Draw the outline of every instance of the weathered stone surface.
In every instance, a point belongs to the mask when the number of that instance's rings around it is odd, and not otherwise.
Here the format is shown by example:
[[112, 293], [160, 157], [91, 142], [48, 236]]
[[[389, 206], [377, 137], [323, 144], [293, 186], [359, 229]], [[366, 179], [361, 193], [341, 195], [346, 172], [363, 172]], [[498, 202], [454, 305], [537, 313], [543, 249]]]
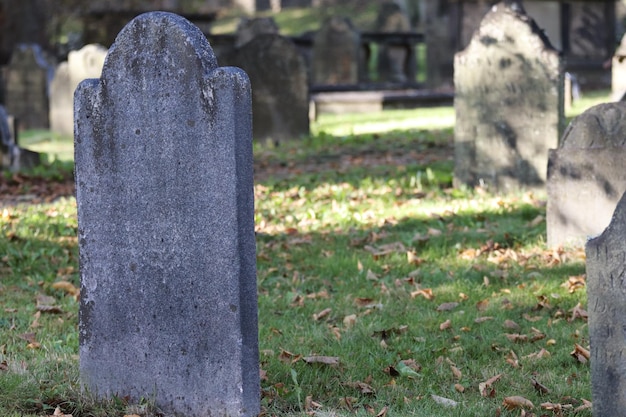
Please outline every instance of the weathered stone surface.
[[611, 67], [612, 81], [611, 87], [612, 91], [611, 98], [614, 101], [618, 101], [623, 100], [626, 94], [626, 36], [624, 36], [614, 54]]
[[626, 157], [626, 103], [605, 103], [593, 107], [574, 119], [567, 128], [560, 147], [549, 151], [547, 226], [548, 246], [583, 246], [588, 238], [600, 234], [608, 225], [617, 203], [626, 189], [626, 172], [623, 168]]
[[594, 417], [607, 417], [622, 416], [626, 407], [626, 363], [623, 359], [626, 355], [626, 342], [624, 336], [626, 309], [626, 254], [624, 243], [626, 236], [626, 197], [622, 196], [616, 208], [609, 225], [603, 233], [586, 243], [586, 260], [589, 334], [591, 353], [590, 357], [593, 412]]
[[312, 83], [319, 85], [353, 85], [359, 83], [359, 68], [361, 61], [361, 48], [360, 35], [355, 29], [349, 19], [336, 16], [326, 20], [314, 37], [312, 75]]
[[255, 140], [279, 142], [294, 140], [309, 134], [309, 114], [308, 85], [306, 68], [302, 57], [298, 52], [292, 41], [279, 35], [266, 34], [258, 36], [238, 49], [235, 62], [237, 66], [245, 70], [250, 78], [252, 88], [253, 122], [254, 130], [253, 135]]
[[559, 56], [539, 29], [519, 5], [509, 6], [500, 2], [486, 15], [467, 48], [455, 55], [455, 186], [483, 184], [493, 189], [504, 191], [525, 188], [539, 188], [545, 185], [547, 170], [547, 150], [557, 146], [563, 115], [562, 81]]
[[105, 61], [101, 78], [82, 81], [75, 93], [75, 152], [81, 282], [80, 331], [80, 373], [85, 386], [100, 397], [114, 395], [133, 399], [150, 398], [169, 415], [192, 417], [257, 416], [260, 398], [258, 352], [250, 86], [246, 74], [238, 68], [220, 68], [204, 35], [188, 21], [171, 13], [153, 12], [136, 17], [120, 32]]

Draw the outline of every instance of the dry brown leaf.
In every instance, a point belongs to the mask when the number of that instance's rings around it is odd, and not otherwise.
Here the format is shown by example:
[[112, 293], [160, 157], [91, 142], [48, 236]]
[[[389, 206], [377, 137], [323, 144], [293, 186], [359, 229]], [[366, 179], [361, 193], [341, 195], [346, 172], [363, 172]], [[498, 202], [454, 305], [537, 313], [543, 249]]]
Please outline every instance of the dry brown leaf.
[[412, 251], [408, 251], [406, 252], [407, 258], [407, 262], [410, 264], [415, 265], [419, 265], [423, 263], [423, 259], [419, 258], [416, 252]]
[[325, 317], [329, 315], [332, 311], [332, 309], [331, 308], [327, 308], [315, 314], [313, 314], [313, 319], [316, 321], [320, 320], [320, 319]]
[[588, 362], [590, 358], [590, 353], [589, 351], [578, 344], [575, 344], [575, 349], [569, 354], [573, 357], [579, 362], [584, 364]]
[[385, 405], [377, 415], [376, 413], [376, 417], [385, 417], [387, 413], [388, 409], [387, 405], [386, 407]]
[[570, 276], [567, 281], [562, 284], [561, 287], [567, 288], [569, 293], [573, 293], [580, 289], [584, 289], [586, 285], [586, 274], [582, 274], [584, 275]]
[[294, 363], [302, 359], [302, 355], [296, 355], [290, 352], [283, 349], [281, 349], [281, 353], [278, 355], [278, 359], [286, 363]]
[[428, 288], [426, 289], [422, 289], [414, 291], [410, 293], [411, 298], [415, 298], [419, 296], [421, 296], [428, 300], [430, 300], [434, 299], [434, 295], [432, 291], [432, 289]]
[[540, 394], [547, 394], [551, 391], [548, 388], [534, 379], [531, 379], [532, 384], [536, 391]]
[[584, 404], [580, 406], [573, 410], [575, 414], [583, 410], [592, 409], [592, 402], [584, 399], [580, 399], [583, 403]]
[[379, 278], [379, 276], [375, 273], [369, 269], [368, 270], [366, 274], [366, 279], [372, 281], [377, 281]]
[[504, 398], [503, 405], [506, 409], [511, 410], [519, 408], [524, 408], [533, 409], [534, 405], [531, 401], [521, 396], [512, 396]]
[[507, 319], [503, 324], [504, 327], [511, 330], [518, 330], [522, 328], [515, 322]]
[[475, 323], [482, 323], [487, 321], [492, 320], [495, 318], [491, 316], [486, 316], [484, 317], [479, 317], [474, 320]]
[[458, 380], [462, 379], [462, 372], [455, 366], [451, 365], [450, 368], [455, 378]]
[[327, 365], [331, 366], [335, 366], [339, 365], [339, 357], [322, 356], [312, 355], [314, 356], [302, 357], [303, 361], [310, 364], [314, 363], [318, 363]]
[[422, 366], [419, 364], [413, 359], [407, 359], [401, 361], [402, 363], [416, 372], [418, 372], [418, 373], [422, 370]]
[[436, 310], [439, 311], [448, 311], [452, 310], [458, 306], [460, 304], [456, 302], [449, 302], [447, 303], [443, 303], [438, 306]]
[[359, 390], [361, 394], [370, 395], [371, 395], [375, 394], [375, 390], [368, 384], [364, 382], [358, 381], [356, 382], [346, 384], [349, 386], [355, 388]]
[[515, 333], [516, 334], [505, 334], [506, 338], [515, 343], [523, 343], [528, 341], [528, 337], [527, 335]]
[[551, 356], [551, 353], [545, 349], [543, 347], [540, 351], [524, 356], [525, 359], [540, 359]]
[[355, 300], [355, 304], [359, 307], [367, 308], [373, 306], [371, 305], [375, 304], [375, 300], [372, 298], [368, 298], [356, 297]]
[[482, 397], [490, 398], [491, 397], [495, 397], [495, 389], [491, 386], [501, 378], [503, 374], [498, 374], [481, 383], [479, 383], [479, 391]]
[[355, 314], [350, 314], [352, 315], [345, 316], [343, 320], [343, 323], [346, 328], [351, 328], [355, 324], [357, 319], [357, 315]]
[[463, 393], [465, 391], [465, 387], [462, 385], [458, 383], [455, 383], [454, 386], [455, 390], [460, 393]]
[[526, 320], [531, 322], [535, 322], [540, 320], [544, 317], [542, 316], [530, 316], [529, 314], [525, 313], [524, 313], [522, 317]]
[[584, 321], [588, 321], [588, 315], [587, 311], [583, 309], [581, 304], [579, 302], [574, 308], [570, 310], [571, 315], [569, 319], [568, 317], [568, 322], [572, 322], [578, 318], [579, 318]]
[[520, 366], [519, 363], [517, 355], [512, 350], [511, 350], [508, 355], [507, 353], [506, 362], [512, 366], [512, 367], [517, 368]]
[[483, 311], [487, 309], [489, 305], [489, 301], [487, 298], [476, 303], [476, 307], [478, 311]]
[[449, 319], [439, 325], [440, 330], [446, 330], [451, 328], [451, 320]]
[[62, 412], [60, 407], [56, 407], [56, 408], [54, 412], [50, 417], [72, 417], [72, 415], [70, 414], [65, 414]]
[[60, 290], [65, 292], [70, 295], [75, 296], [77, 296], [80, 292], [78, 288], [68, 281], [63, 280], [54, 283], [50, 286], [54, 289]]

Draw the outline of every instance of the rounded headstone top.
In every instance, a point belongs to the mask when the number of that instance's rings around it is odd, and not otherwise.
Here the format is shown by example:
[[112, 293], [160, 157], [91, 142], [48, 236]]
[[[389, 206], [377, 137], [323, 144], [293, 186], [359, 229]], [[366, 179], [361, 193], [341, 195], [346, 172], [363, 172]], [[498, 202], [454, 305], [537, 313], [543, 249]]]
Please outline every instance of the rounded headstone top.
[[603, 103], [592, 107], [577, 117], [570, 123], [565, 132], [561, 144], [561, 148], [595, 148], [622, 147], [626, 145], [626, 103], [620, 102], [614, 103]]
[[102, 76], [104, 78], [115, 73], [125, 73], [118, 68], [109, 67], [121, 66], [132, 67], [145, 64], [158, 57], [159, 64], [178, 65], [177, 57], [162, 55], [171, 49], [172, 44], [177, 46], [178, 53], [185, 57], [196, 56], [196, 63], [200, 65], [204, 74], [208, 74], [218, 66], [216, 57], [204, 34], [188, 20], [174, 13], [157, 11], [145, 13], [136, 17], [123, 28], [117, 36], [105, 60]]
[[279, 28], [274, 19], [270, 17], [266, 17], [264, 18], [255, 18], [251, 19], [245, 18], [240, 21], [237, 28], [235, 45], [237, 48], [244, 45], [261, 35], [268, 34], [279, 34]]

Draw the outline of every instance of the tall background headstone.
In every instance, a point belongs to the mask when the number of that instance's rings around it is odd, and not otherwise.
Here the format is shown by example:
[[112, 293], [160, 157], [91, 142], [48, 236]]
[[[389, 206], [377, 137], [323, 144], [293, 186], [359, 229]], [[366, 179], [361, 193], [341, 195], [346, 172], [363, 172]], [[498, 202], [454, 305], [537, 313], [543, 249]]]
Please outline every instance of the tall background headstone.
[[49, 127], [49, 86], [54, 74], [54, 68], [40, 46], [36, 44], [20, 44], [14, 51], [6, 71], [7, 75], [6, 84], [6, 108], [8, 112], [19, 119], [21, 129], [44, 129]]
[[314, 37], [312, 65], [312, 85], [356, 85], [359, 81], [359, 71], [361, 63], [361, 47], [360, 34], [355, 29], [349, 19], [336, 16], [326, 20]]
[[63, 62], [57, 66], [54, 77], [50, 86], [50, 129], [55, 132], [69, 136], [73, 134], [73, 100], [74, 92], [79, 83], [84, 79], [100, 77], [101, 72], [107, 52], [107, 49], [102, 46], [94, 44], [90, 44], [85, 46], [79, 50], [69, 52], [67, 62]]
[[155, 12], [137, 16], [120, 32], [105, 61], [101, 78], [83, 81], [75, 92], [75, 152], [81, 283], [80, 334], [80, 375], [87, 388], [100, 397], [114, 395], [133, 399], [151, 398], [169, 415], [196, 417], [256, 416], [260, 410], [255, 254], [250, 89], [248, 78], [241, 69], [219, 67], [205, 36], [184, 18], [169, 13]]
[[455, 134], [455, 186], [466, 185], [472, 186], [483, 184], [493, 189], [505, 191], [514, 189], [543, 187], [546, 182], [548, 149], [557, 147], [563, 116], [563, 96], [559, 54], [551, 46], [533, 20], [526, 15], [520, 5], [499, 3], [485, 16], [467, 48], [455, 55], [455, 98], [454, 103], [456, 115]]
[[[407, 78], [405, 72], [405, 67], [409, 65], [407, 61], [411, 55], [406, 47], [383, 43], [379, 45], [377, 61], [378, 74], [379, 80], [386, 82], [406, 82]], [[381, 5], [375, 26], [376, 30], [383, 33], [398, 33], [407, 32], [411, 30], [410, 18], [400, 5], [393, 2], [386, 2]]]
[[560, 147], [549, 151], [548, 179], [547, 236], [549, 246], [575, 246], [582, 247], [588, 238], [600, 234], [608, 225], [619, 199], [626, 190], [626, 172], [623, 167], [626, 160], [626, 102], [600, 104], [589, 109], [572, 121], [564, 134]]
[[291, 40], [276, 34], [263, 34], [248, 42], [236, 51], [235, 64], [247, 72], [252, 86], [253, 124], [253, 135], [255, 140], [276, 142], [276, 143], [298, 139], [309, 134], [309, 114], [308, 81], [307, 72], [304, 60]]
[[586, 261], [589, 335], [590, 345], [591, 386], [594, 417], [611, 417], [624, 415], [626, 408], [626, 364], [624, 360], [626, 353], [626, 342], [624, 336], [626, 309], [626, 250], [623, 243], [626, 239], [626, 197], [622, 197], [618, 204], [608, 227], [600, 236], [589, 241], [586, 246]]

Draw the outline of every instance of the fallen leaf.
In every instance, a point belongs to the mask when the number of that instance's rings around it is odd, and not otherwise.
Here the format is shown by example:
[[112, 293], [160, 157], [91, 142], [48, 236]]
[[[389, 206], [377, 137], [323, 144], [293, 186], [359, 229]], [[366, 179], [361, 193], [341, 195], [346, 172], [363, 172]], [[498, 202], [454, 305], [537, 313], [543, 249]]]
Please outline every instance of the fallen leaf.
[[406, 252], [407, 258], [407, 262], [410, 264], [415, 265], [419, 265], [423, 263], [423, 259], [419, 258], [415, 251], [408, 251]]
[[60, 407], [56, 407], [56, 408], [54, 412], [50, 417], [72, 417], [72, 415], [70, 414], [65, 414], [62, 412]]
[[359, 390], [361, 394], [370, 395], [375, 394], [375, 390], [368, 384], [364, 382], [358, 381], [356, 382], [346, 384], [349, 386], [355, 388]]
[[434, 295], [432, 291], [432, 289], [428, 288], [426, 289], [422, 289], [414, 291], [410, 293], [411, 298], [415, 298], [419, 296], [421, 296], [428, 300], [430, 300], [434, 299]]
[[474, 320], [475, 323], [482, 323], [487, 321], [492, 320], [495, 318], [491, 316], [485, 316], [483, 317], [479, 317]]
[[550, 352], [543, 348], [540, 351], [524, 356], [525, 359], [539, 359], [551, 356]]
[[456, 383], [454, 385], [455, 390], [460, 393], [463, 393], [465, 391], [465, 387], [463, 385]]
[[278, 355], [278, 359], [286, 363], [294, 363], [302, 359], [302, 355], [296, 355], [290, 352], [283, 349], [281, 349], [281, 353]]
[[579, 362], [584, 364], [588, 362], [590, 358], [590, 353], [589, 351], [578, 344], [575, 344], [575, 349], [569, 354], [573, 357]]
[[458, 306], [460, 304], [456, 302], [449, 302], [447, 303], [443, 303], [438, 306], [436, 310], [439, 311], [448, 311], [452, 310]]
[[499, 380], [502, 376], [502, 374], [498, 374], [481, 383], [479, 383], [479, 391], [482, 397], [488, 398], [493, 397], [495, 397], [495, 389], [493, 389], [492, 385]]
[[457, 380], [460, 380], [462, 377], [462, 372], [455, 366], [451, 365], [450, 368], [454, 376]]
[[509, 397], [505, 397], [503, 401], [503, 405], [506, 409], [511, 410], [518, 408], [526, 408], [533, 409], [534, 405], [531, 401], [521, 396], [511, 396]]
[[431, 393], [431, 397], [437, 404], [442, 405], [448, 407], [454, 407], [458, 406], [458, 402], [454, 401], [454, 400], [432, 394]]
[[575, 414], [583, 410], [592, 409], [592, 402], [584, 399], [580, 399], [583, 403], [584, 404], [580, 406], [573, 410]]
[[351, 328], [356, 322], [357, 318], [356, 314], [350, 314], [352, 315], [345, 316], [343, 320], [343, 323], [346, 328]]
[[542, 316], [530, 316], [529, 314], [525, 313], [524, 313], [522, 317], [526, 320], [531, 322], [535, 322], [540, 320], [544, 317]]
[[54, 283], [50, 286], [54, 289], [60, 290], [65, 292], [70, 295], [75, 296], [77, 296], [80, 292], [78, 288], [68, 281], [63, 280]]
[[515, 343], [523, 343], [528, 341], [528, 337], [527, 335], [515, 333], [516, 334], [505, 334], [506, 338]]
[[535, 378], [531, 379], [532, 384], [536, 391], [541, 394], [548, 394], [550, 391], [547, 387], [540, 383], [536, 380], [534, 379]]
[[571, 315], [569, 319], [568, 317], [568, 322], [572, 322], [578, 318], [579, 318], [584, 321], [588, 321], [588, 315], [587, 311], [583, 309], [581, 304], [579, 302], [574, 308], [570, 310]]
[[489, 304], [489, 300], [487, 298], [476, 303], [476, 307], [478, 311], [483, 311], [487, 309]]
[[582, 274], [584, 275], [570, 276], [567, 281], [560, 285], [567, 289], [569, 293], [573, 293], [580, 289], [584, 289], [586, 285], [586, 274]]
[[521, 328], [516, 322], [506, 319], [503, 325], [503, 326], [508, 329], [513, 330], [518, 330]]
[[339, 365], [339, 357], [322, 356], [312, 355], [314, 356], [302, 357], [303, 361], [310, 364], [314, 363], [318, 363], [327, 365], [331, 366], [335, 366]]
[[517, 355], [512, 350], [511, 350], [508, 355], [507, 353], [506, 362], [512, 366], [512, 367], [517, 368], [519, 367], [519, 363]]
[[439, 325], [440, 330], [446, 330], [451, 328], [451, 320], [449, 319]]
[[377, 415], [376, 413], [376, 417], [385, 417], [387, 413], [388, 409], [387, 405], [386, 407], [385, 405]]
[[320, 319], [325, 317], [329, 315], [332, 311], [332, 309], [331, 308], [327, 308], [317, 313], [313, 314], [313, 319], [316, 321], [320, 320]]

